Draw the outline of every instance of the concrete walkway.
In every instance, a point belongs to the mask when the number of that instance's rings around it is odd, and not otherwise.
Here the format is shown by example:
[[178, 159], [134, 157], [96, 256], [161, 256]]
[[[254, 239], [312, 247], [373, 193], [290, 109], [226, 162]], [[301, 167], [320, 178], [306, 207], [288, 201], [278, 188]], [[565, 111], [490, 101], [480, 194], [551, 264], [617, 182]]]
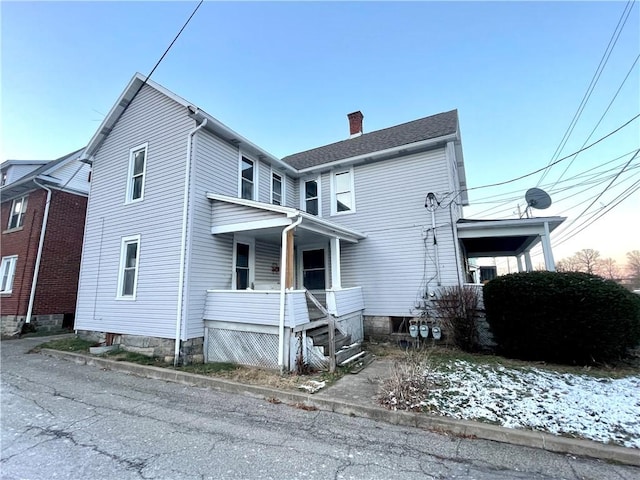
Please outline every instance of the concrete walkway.
[[[133, 374], [145, 377], [262, 398], [275, 399], [285, 403], [297, 405], [303, 404], [322, 410], [377, 420], [396, 425], [408, 426], [470, 438], [477, 438], [543, 449], [548, 451], [607, 460], [640, 467], [640, 450], [603, 444], [594, 441], [568, 438], [532, 431], [511, 429], [478, 422], [404, 411], [391, 411], [379, 406], [376, 398], [383, 380], [389, 377], [392, 371], [393, 361], [385, 358], [376, 359], [357, 375], [345, 375], [330, 386], [314, 394], [280, 390], [162, 368], [117, 361], [85, 354], [43, 349], [41, 353], [54, 357], [101, 368]], [[39, 338], [34, 346], [46, 340]]]

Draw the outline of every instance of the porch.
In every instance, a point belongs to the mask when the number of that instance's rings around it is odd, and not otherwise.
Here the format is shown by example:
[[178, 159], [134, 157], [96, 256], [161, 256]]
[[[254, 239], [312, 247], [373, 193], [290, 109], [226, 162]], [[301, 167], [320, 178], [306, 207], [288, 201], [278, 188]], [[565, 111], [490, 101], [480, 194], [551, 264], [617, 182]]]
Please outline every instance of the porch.
[[[366, 236], [296, 209], [219, 195], [209, 194], [208, 198], [212, 201], [212, 235], [232, 235], [233, 247], [230, 289], [213, 289], [207, 291], [204, 315], [205, 331], [205, 362], [225, 361], [291, 370], [300, 362], [320, 368], [332, 365], [338, 356], [332, 349], [340, 349], [340, 342], [353, 346], [363, 340], [362, 314], [364, 307], [362, 288], [356, 285], [342, 286], [340, 247], [342, 242], [356, 243]], [[326, 346], [325, 337], [340, 339]]]

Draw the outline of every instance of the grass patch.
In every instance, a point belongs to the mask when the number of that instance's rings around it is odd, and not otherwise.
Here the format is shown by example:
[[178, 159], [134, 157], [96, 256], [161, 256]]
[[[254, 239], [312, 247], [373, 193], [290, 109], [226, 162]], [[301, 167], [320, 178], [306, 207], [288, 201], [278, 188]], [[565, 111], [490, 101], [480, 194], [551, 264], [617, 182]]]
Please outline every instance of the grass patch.
[[228, 362], [213, 362], [215, 363], [193, 364], [175, 368], [178, 370], [201, 375], [213, 375], [232, 372], [242, 367], [236, 364]]
[[163, 367], [167, 367], [168, 364], [157, 358], [144, 355], [139, 353], [126, 351], [122, 350], [115, 350], [108, 352], [101, 356], [117, 361], [121, 361], [139, 364], [143, 365], [147, 365]]
[[31, 350], [33, 352], [37, 352], [44, 348], [65, 351], [84, 352], [88, 352], [90, 347], [94, 346], [95, 342], [90, 341], [75, 337], [59, 339], [43, 343]]

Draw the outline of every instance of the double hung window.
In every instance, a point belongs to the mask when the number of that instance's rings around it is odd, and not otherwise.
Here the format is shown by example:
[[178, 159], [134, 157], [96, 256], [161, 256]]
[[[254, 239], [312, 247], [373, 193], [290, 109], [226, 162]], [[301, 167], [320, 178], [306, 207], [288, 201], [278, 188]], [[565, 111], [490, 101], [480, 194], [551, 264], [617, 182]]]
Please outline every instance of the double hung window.
[[142, 200], [144, 195], [144, 189], [147, 158], [148, 144], [144, 144], [130, 150], [129, 168], [126, 203], [129, 203]]
[[24, 216], [26, 211], [27, 205], [27, 196], [23, 196], [23, 197], [15, 199], [12, 202], [9, 218], [8, 229], [12, 229], [22, 227], [24, 222]]
[[118, 291], [118, 298], [125, 299], [135, 299], [136, 295], [139, 260], [140, 240], [140, 235], [127, 237], [122, 238]]
[[13, 282], [18, 256], [14, 255], [14, 256], [3, 257], [0, 264], [0, 293], [11, 293], [12, 291]]
[[283, 195], [283, 180], [282, 176], [277, 173], [273, 172], [272, 174], [271, 197], [271, 203], [277, 205], [282, 205]]
[[240, 186], [240, 197], [244, 199], [253, 200], [255, 199], [255, 165], [253, 161], [243, 156], [241, 159]]

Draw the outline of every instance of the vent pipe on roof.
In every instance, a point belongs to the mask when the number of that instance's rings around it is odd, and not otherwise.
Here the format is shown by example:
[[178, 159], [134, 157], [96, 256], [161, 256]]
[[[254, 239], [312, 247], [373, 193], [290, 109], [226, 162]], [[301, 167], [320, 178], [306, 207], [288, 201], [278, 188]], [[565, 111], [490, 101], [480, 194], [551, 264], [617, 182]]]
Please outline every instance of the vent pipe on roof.
[[363, 115], [361, 111], [357, 111], [352, 113], [348, 114], [348, 117], [350, 129], [350, 138], [354, 138], [363, 134]]

